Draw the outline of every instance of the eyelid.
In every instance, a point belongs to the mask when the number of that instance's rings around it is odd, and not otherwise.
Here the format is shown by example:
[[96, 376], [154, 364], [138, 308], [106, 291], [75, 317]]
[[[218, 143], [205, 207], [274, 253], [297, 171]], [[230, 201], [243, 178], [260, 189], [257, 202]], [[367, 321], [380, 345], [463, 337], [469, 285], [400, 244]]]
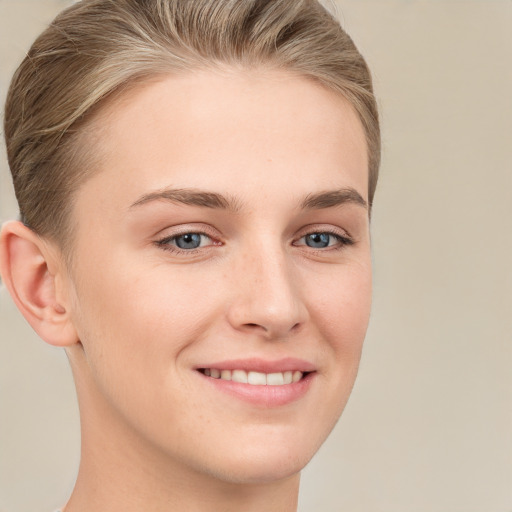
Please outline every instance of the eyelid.
[[[220, 235], [218, 231], [212, 227], [207, 224], [203, 223], [189, 223], [185, 224], [180, 224], [173, 226], [168, 226], [165, 228], [158, 231], [154, 236], [155, 238], [160, 239], [176, 237], [180, 236], [185, 234], [192, 233], [202, 234], [209, 237], [213, 239], [220, 239]], [[162, 235], [163, 232], [166, 235]]]
[[319, 233], [325, 233], [340, 237], [349, 240], [354, 241], [353, 238], [348, 231], [342, 228], [329, 224], [312, 224], [300, 229], [298, 233], [297, 240], [306, 236], [310, 234]]
[[[299, 231], [300, 235], [294, 240], [293, 245], [300, 247], [306, 247], [308, 251], [312, 252], [325, 253], [331, 251], [341, 250], [348, 246], [354, 245], [356, 240], [345, 230], [331, 225], [327, 225], [309, 225]], [[334, 237], [338, 240], [338, 244], [337, 244], [323, 248], [316, 248], [310, 247], [305, 244], [298, 244], [297, 242], [303, 239], [307, 236], [316, 233], [320, 234], [324, 233]]]
[[[204, 224], [191, 224], [181, 225], [173, 227], [169, 227], [160, 231], [160, 233], [164, 232], [167, 234], [163, 235], [157, 236], [154, 244], [161, 249], [180, 254], [185, 254], [190, 255], [199, 251], [203, 251], [213, 246], [223, 245], [217, 232], [213, 234], [214, 229]], [[207, 237], [212, 243], [205, 246], [193, 249], [182, 249], [175, 245], [169, 243], [170, 241], [186, 234], [198, 234]]]
[[[158, 237], [153, 243], [161, 249], [180, 254], [194, 255], [197, 252], [203, 252], [215, 246], [220, 246], [224, 244], [217, 230], [206, 224], [200, 223], [195, 223], [166, 228], [159, 233], [166, 232], [166, 235]], [[292, 245], [299, 247], [306, 247], [309, 253], [313, 252], [324, 253], [330, 251], [340, 250], [355, 243], [353, 238], [346, 230], [336, 226], [323, 224], [312, 224], [302, 228], [292, 242]], [[212, 242], [207, 245], [193, 249], [182, 249], [176, 245], [169, 243], [174, 239], [184, 235], [193, 233], [207, 237]], [[323, 233], [335, 237], [339, 243], [323, 248], [315, 248], [298, 242], [307, 236], [316, 233]]]
[[162, 244], [166, 244], [171, 241], [179, 238], [186, 235], [190, 234], [194, 234], [199, 235], [203, 237], [205, 237], [210, 240], [214, 240], [208, 234], [197, 231], [185, 231], [187, 232], [175, 234], [167, 236], [157, 241], [157, 243]]

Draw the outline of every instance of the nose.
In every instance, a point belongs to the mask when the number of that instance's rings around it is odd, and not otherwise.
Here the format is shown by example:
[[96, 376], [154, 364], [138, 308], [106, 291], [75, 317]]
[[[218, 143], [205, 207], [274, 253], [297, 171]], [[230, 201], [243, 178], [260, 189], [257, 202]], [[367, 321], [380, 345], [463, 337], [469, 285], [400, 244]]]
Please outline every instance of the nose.
[[230, 304], [228, 312], [228, 321], [236, 330], [251, 334], [262, 336], [267, 339], [285, 339], [302, 327], [308, 318], [308, 310], [300, 294], [301, 288], [297, 274], [294, 270], [292, 262], [288, 262], [283, 250], [266, 251], [262, 252], [261, 247], [256, 256], [253, 252], [241, 259], [232, 278], [233, 295], [234, 299]]

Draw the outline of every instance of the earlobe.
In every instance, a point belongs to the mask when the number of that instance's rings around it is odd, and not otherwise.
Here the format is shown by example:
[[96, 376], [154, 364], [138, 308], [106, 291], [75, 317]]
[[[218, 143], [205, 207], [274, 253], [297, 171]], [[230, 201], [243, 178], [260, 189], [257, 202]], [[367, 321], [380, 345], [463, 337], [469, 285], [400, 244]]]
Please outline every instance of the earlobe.
[[20, 222], [13, 221], [3, 224], [0, 236], [0, 273], [5, 284], [18, 308], [26, 319], [43, 340], [52, 345], [59, 346], [71, 346], [79, 341], [67, 307], [63, 298], [64, 294], [57, 286], [57, 274], [63, 271], [63, 265], [57, 261], [58, 257], [50, 249], [48, 245], [30, 229]]

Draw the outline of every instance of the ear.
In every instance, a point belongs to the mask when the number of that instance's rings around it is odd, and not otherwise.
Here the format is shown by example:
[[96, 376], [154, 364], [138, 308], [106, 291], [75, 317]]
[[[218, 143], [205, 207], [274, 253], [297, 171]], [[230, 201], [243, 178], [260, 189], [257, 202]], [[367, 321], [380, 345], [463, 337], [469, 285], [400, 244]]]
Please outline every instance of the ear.
[[69, 313], [70, 309], [66, 301], [67, 294], [64, 286], [69, 280], [66, 274], [65, 267], [61, 252], [42, 239], [30, 229], [20, 222], [11, 220], [3, 225], [0, 235], [0, 273], [5, 284], [18, 308], [32, 327], [44, 341], [55, 346], [70, 346], [78, 343], [78, 337]]

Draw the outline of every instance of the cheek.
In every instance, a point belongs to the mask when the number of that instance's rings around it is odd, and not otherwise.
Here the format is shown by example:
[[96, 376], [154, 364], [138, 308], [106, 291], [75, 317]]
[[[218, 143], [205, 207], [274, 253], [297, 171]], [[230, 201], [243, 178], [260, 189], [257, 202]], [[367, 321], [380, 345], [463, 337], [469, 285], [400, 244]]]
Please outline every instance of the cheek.
[[89, 278], [78, 283], [76, 289], [76, 324], [86, 357], [87, 365], [86, 371], [91, 375], [91, 383], [99, 392], [97, 396], [111, 404], [115, 404], [113, 409], [127, 418], [140, 431], [172, 422], [178, 428], [181, 420], [173, 416], [172, 410], [186, 411], [190, 407], [184, 402], [188, 395], [173, 394], [171, 399], [168, 391], [188, 382], [183, 367], [183, 354], [187, 354], [187, 348], [206, 335], [212, 319], [218, 316], [218, 297], [214, 292], [198, 293], [199, 283], [180, 273], [171, 274], [166, 266], [152, 268], [139, 266], [133, 261], [125, 266], [119, 259], [115, 265], [109, 264], [110, 271], [102, 273], [93, 268], [83, 269], [83, 274]]
[[331, 384], [333, 384], [332, 393], [335, 403], [332, 410], [341, 411], [348, 398], [357, 374], [362, 348], [368, 325], [371, 307], [372, 282], [371, 269], [371, 264], [368, 258], [368, 262], [362, 262], [349, 267], [340, 268], [338, 272], [317, 281], [320, 286], [315, 286], [316, 293], [311, 292], [310, 311], [314, 325], [320, 332], [321, 338], [325, 341], [323, 348], [326, 357], [330, 362], [329, 371], [333, 377]]
[[372, 280], [370, 259], [360, 262], [335, 268], [326, 269], [325, 274], [317, 273], [315, 279], [307, 281], [308, 285], [306, 289], [311, 323], [311, 327], [320, 339], [316, 349], [322, 353], [319, 359], [326, 362], [318, 377], [322, 385], [321, 400], [316, 406], [314, 427], [303, 429], [314, 440], [314, 428], [318, 440], [322, 443], [334, 427], [343, 411], [348, 400], [357, 375], [363, 343], [368, 325], [371, 306]]
[[181, 358], [187, 347], [207, 336], [211, 328], [221, 317], [223, 304], [219, 301], [218, 286], [206, 286], [205, 283], [213, 283], [204, 272], [177, 271], [165, 264], [148, 265], [147, 261], [139, 262], [136, 257], [125, 263], [119, 255], [97, 267], [85, 266], [80, 270], [89, 278], [78, 282], [77, 290], [77, 328], [92, 371], [104, 386], [120, 388], [130, 384], [136, 379], [158, 389], [172, 368], [180, 369]]
[[310, 311], [321, 320], [315, 322], [322, 330], [326, 338], [331, 341], [333, 348], [345, 349], [350, 350], [353, 345], [358, 346], [362, 344], [368, 324], [371, 307], [372, 283], [371, 266], [369, 262], [361, 262], [357, 264], [341, 268], [336, 272], [316, 280], [315, 291], [311, 291]]

